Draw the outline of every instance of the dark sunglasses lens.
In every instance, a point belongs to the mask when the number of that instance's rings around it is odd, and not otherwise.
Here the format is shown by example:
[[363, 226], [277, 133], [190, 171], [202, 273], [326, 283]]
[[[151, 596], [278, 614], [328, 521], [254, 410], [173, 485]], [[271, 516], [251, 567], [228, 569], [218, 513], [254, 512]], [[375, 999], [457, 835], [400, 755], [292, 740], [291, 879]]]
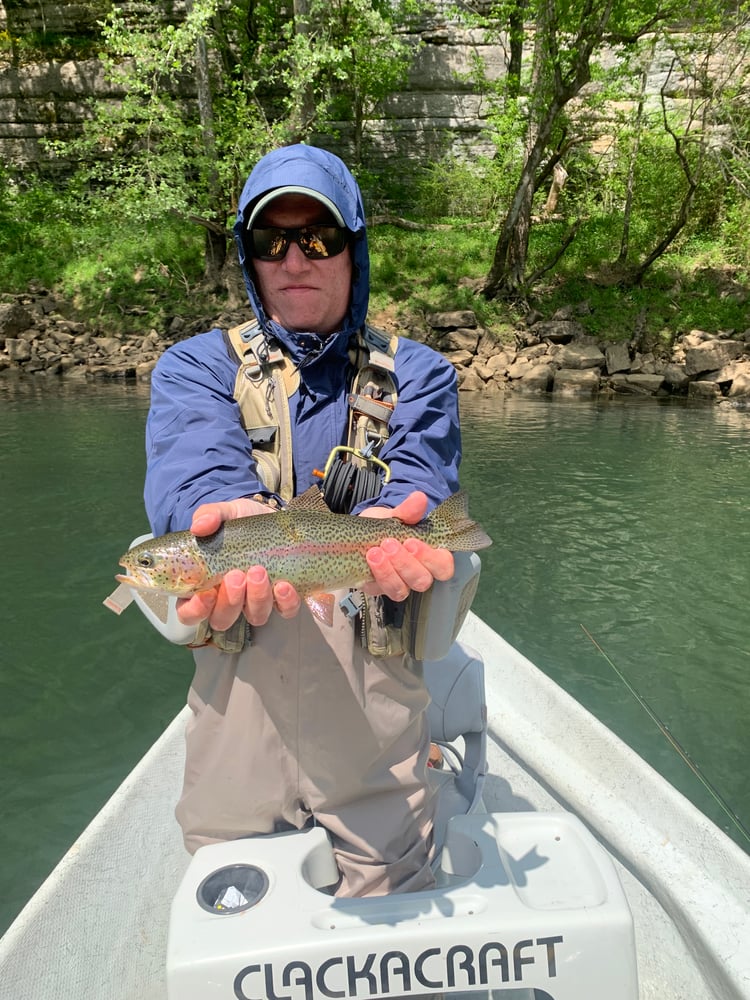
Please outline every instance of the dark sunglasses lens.
[[269, 261], [279, 260], [284, 257], [289, 245], [289, 239], [285, 230], [274, 228], [255, 228], [250, 231], [252, 255], [259, 259]]
[[335, 226], [317, 226], [313, 227], [306, 227], [300, 230], [297, 242], [307, 257], [313, 259], [320, 259], [335, 256], [341, 253], [346, 245], [346, 230]]
[[301, 229], [255, 228], [250, 231], [252, 255], [259, 260], [276, 261], [283, 259], [291, 242], [295, 241], [308, 259], [322, 259], [338, 255], [345, 249], [347, 242], [347, 230], [336, 226], [309, 226]]

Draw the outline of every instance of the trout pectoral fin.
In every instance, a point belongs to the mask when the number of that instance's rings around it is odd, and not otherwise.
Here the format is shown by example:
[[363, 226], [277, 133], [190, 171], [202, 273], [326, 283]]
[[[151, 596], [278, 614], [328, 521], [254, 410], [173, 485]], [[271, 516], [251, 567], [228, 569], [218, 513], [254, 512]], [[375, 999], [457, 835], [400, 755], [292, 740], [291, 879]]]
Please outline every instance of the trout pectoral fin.
[[335, 599], [334, 595], [330, 593], [321, 593], [310, 595], [304, 599], [314, 618], [329, 627], [332, 626], [333, 622]]

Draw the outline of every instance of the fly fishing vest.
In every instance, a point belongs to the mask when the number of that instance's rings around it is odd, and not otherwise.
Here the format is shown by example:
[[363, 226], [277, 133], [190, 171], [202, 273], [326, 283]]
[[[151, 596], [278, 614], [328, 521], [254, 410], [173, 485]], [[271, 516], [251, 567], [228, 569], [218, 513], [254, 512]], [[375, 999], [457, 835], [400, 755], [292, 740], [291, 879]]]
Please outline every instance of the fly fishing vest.
[[[244, 429], [251, 443], [259, 477], [267, 489], [288, 502], [294, 494], [294, 479], [291, 422], [289, 400], [299, 389], [300, 375], [292, 361], [276, 342], [265, 335], [256, 320], [229, 329], [228, 339], [240, 362], [236, 377], [233, 395], [238, 404]], [[358, 501], [350, 479], [331, 464], [335, 458], [342, 458], [349, 469], [365, 469], [374, 462], [388, 437], [388, 422], [396, 404], [397, 394], [393, 376], [398, 339], [366, 325], [356, 336], [350, 348], [350, 357], [355, 373], [348, 399], [349, 409], [347, 443], [331, 454], [325, 470], [330, 486], [326, 500], [333, 509], [341, 511], [345, 492], [351, 509]], [[381, 483], [369, 479], [370, 490], [361, 499], [377, 495]], [[336, 495], [341, 503], [331, 503], [330, 497]]]
[[[377, 457], [389, 435], [388, 423], [397, 401], [397, 392], [393, 376], [398, 339], [367, 325], [357, 333], [348, 353], [355, 372], [347, 400], [349, 408], [347, 443], [333, 450], [321, 474], [323, 494], [331, 509], [346, 513], [362, 500], [378, 495], [381, 486], [380, 477], [370, 470], [373, 462], [382, 466], [387, 480], [390, 472]], [[233, 394], [239, 406], [243, 426], [252, 444], [258, 475], [266, 488], [288, 502], [294, 494], [292, 439], [289, 399], [299, 390], [300, 375], [290, 359], [276, 342], [265, 335], [256, 320], [229, 329], [228, 339], [240, 362]], [[352, 595], [341, 605], [349, 617], [358, 619], [362, 642], [377, 656], [401, 651], [400, 629], [386, 623], [383, 599]]]

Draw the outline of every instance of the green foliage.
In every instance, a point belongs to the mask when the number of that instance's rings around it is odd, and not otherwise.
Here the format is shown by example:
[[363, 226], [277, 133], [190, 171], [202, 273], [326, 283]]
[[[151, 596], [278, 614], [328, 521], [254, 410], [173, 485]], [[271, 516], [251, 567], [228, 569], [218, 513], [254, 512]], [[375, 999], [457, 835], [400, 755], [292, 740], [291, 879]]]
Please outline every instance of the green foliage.
[[355, 164], [361, 161], [364, 124], [378, 105], [404, 81], [415, 50], [395, 29], [420, 9], [416, 0], [399, 0], [396, 4], [369, 0], [314, 0], [312, 5], [313, 19], [321, 25], [328, 24], [332, 49], [337, 55], [333, 61], [329, 84], [331, 120], [342, 119], [353, 122], [355, 138]]
[[439, 221], [455, 218], [473, 218], [479, 221], [492, 222], [509, 196], [508, 183], [510, 176], [502, 162], [498, 158], [490, 159], [483, 156], [472, 162], [445, 157], [440, 160], [429, 164], [415, 178], [410, 195], [410, 203], [413, 214], [418, 218], [430, 221]]
[[106, 190], [118, 193], [118, 207], [127, 219], [156, 219], [166, 211], [204, 216], [210, 212], [207, 170], [198, 116], [189, 113], [186, 95], [190, 93], [196, 46], [216, 12], [217, 0], [200, 0], [179, 24], [162, 24], [155, 10], [143, 15], [133, 25], [122, 8], [114, 8], [101, 27], [106, 52], [101, 59], [112, 86], [123, 94], [120, 101], [96, 101], [92, 116], [79, 139], [51, 144], [60, 156], [78, 161], [79, 167], [74, 183], [79, 192]]
[[[291, 5], [284, 7], [271, 0], [241, 0], [228, 6], [216, 0], [192, 0], [183, 19], [165, 24], [159, 6], [133, 17], [126, 7], [114, 7], [102, 23], [103, 62], [110, 83], [121, 99], [94, 102], [91, 118], [78, 139], [49, 144], [62, 160], [79, 165], [73, 183], [77, 198], [96, 191], [115, 192], [124, 220], [158, 220], [165, 212], [202, 217], [223, 225], [231, 219], [243, 181], [256, 160], [271, 148], [334, 130], [331, 116], [354, 123], [355, 161], [361, 159], [363, 122], [405, 74], [412, 50], [396, 32], [397, 21], [412, 12], [417, 0], [307, 0], [305, 15], [294, 16]], [[196, 91], [200, 100], [201, 47], [207, 48], [209, 107], [196, 108]]]
[[55, 260], [60, 249], [64, 255], [70, 251], [74, 223], [61, 208], [59, 195], [51, 184], [36, 184], [23, 192], [4, 173], [0, 172], [0, 290], [11, 292], [22, 292], [31, 281], [39, 280], [46, 284], [52, 284], [57, 277]]
[[[415, 48], [398, 33], [398, 28], [421, 7], [417, 0], [306, 0], [298, 16], [292, 17], [274, 2], [254, 3], [249, 47], [245, 49], [241, 61], [258, 82], [256, 92], [278, 134], [278, 141], [310, 141], [317, 134], [333, 134], [341, 124], [349, 123], [352, 129], [355, 167], [361, 164], [364, 124], [376, 108], [404, 79]], [[247, 71], [242, 80], [247, 84]]]
[[[684, 201], [688, 182], [675, 150], [676, 136], [697, 184], [688, 219], [653, 278], [652, 292], [660, 296], [673, 268], [697, 269], [699, 260], [750, 267], [749, 151], [746, 78], [738, 71], [709, 87], [702, 61], [721, 50], [738, 67], [750, 46], [747, 32], [719, 34], [710, 1], [690, 12], [697, 32], [678, 36], [679, 70], [687, 84], [666, 118], [657, 98], [638, 111], [643, 66], [651, 59], [653, 43], [632, 40], [651, 18], [657, 33], [677, 0], [614, 0], [604, 42], [622, 59], [598, 60], [596, 45], [589, 63], [575, 63], [589, 41], [596, 41], [598, 5], [575, 0], [509, 0], [495, 5], [493, 20], [477, 20], [494, 38], [508, 26], [512, 45], [527, 47], [517, 75], [488, 80], [477, 62], [474, 80], [480, 87], [496, 155], [465, 162], [447, 156], [400, 177], [378, 177], [368, 170], [364, 125], [402, 81], [412, 54], [398, 30], [421, 5], [415, 0], [310, 0], [294, 5], [267, 0], [191, 0], [186, 17], [169, 24], [141, 12], [130, 21], [119, 4], [101, 25], [108, 73], [123, 99], [97, 104], [81, 140], [56, 146], [61, 156], [82, 165], [68, 192], [5, 190], [6, 202], [0, 209], [0, 276], [6, 288], [20, 289], [32, 277], [66, 289], [89, 311], [104, 290], [104, 312], [115, 316], [133, 302], [170, 301], [196, 280], [196, 258], [204, 236], [178, 220], [197, 215], [217, 220], [210, 201], [214, 172], [220, 192], [219, 223], [229, 225], [240, 186], [259, 155], [278, 144], [330, 135], [342, 128], [355, 138], [355, 169], [371, 211], [396, 201], [409, 218], [455, 226], [421, 237], [398, 230], [374, 230], [375, 300], [382, 305], [391, 297], [416, 309], [478, 304], [465, 282], [480, 283], [499, 233], [496, 224], [512, 207], [535, 140], [543, 151], [530, 174], [534, 195], [525, 207], [533, 214], [528, 251], [528, 274], [549, 267], [575, 222], [580, 228], [563, 257], [543, 275], [545, 299], [582, 294], [587, 281], [604, 302], [622, 237], [625, 205], [630, 207], [628, 263], [644, 258], [670, 229]], [[206, 129], [196, 110], [196, 47], [202, 39], [208, 44], [214, 153], [207, 152]], [[569, 174], [552, 219], [543, 214], [552, 161], [559, 155]], [[575, 66], [591, 80], [572, 103], [562, 100], [573, 86]], [[517, 33], [518, 13], [535, 25], [535, 32]], [[643, 288], [622, 299], [642, 309]], [[528, 46], [541, 37], [543, 59]], [[700, 314], [702, 294], [695, 293], [694, 317]], [[625, 305], [623, 326], [633, 319]]]
[[[62, 199], [52, 185], [40, 184], [20, 190], [0, 174], [0, 291], [18, 293], [37, 282], [67, 295], [81, 316], [103, 331], [162, 329], [168, 315], [204, 313], [220, 307], [194, 293], [201, 280], [202, 235], [172, 214], [136, 222], [112, 195], [96, 194], [80, 199]], [[692, 236], [659, 262], [641, 286], [626, 290], [608, 279], [613, 246], [619, 241], [621, 221], [618, 212], [595, 212], [583, 224], [569, 252], [538, 288], [533, 303], [549, 316], [556, 308], [586, 301], [590, 310], [580, 318], [589, 333], [605, 339], [629, 339], [645, 315], [648, 333], [656, 339], [695, 327], [711, 330], [744, 329], [747, 324], [743, 297], [723, 294], [728, 284], [746, 278], [749, 262], [750, 213], [745, 203], [730, 207], [721, 238]], [[465, 308], [474, 309], [483, 325], [501, 331], [513, 317], [503, 303], [487, 301], [477, 294], [495, 238], [491, 225], [479, 225], [476, 214], [442, 223], [448, 227], [413, 232], [390, 226], [374, 226], [370, 233], [372, 264], [371, 311], [396, 310], [403, 318], [443, 309]], [[530, 252], [532, 267], [551, 257], [565, 223], [553, 222], [534, 227]]]
[[[543, 191], [555, 163], [564, 164], [570, 181], [555, 211], [568, 214], [568, 225], [559, 229], [562, 239], [577, 216], [579, 222], [604, 208], [608, 212], [620, 207], [630, 226], [629, 254], [639, 252], [645, 262], [676, 238], [689, 236], [691, 227], [716, 227], [720, 219], [721, 186], [706, 180], [705, 163], [714, 144], [706, 126], [736, 109], [737, 73], [723, 81], [708, 73], [709, 55], [731, 52], [731, 65], [741, 66], [742, 28], [748, 16], [744, 3], [731, 10], [718, 0], [698, 0], [687, 16], [678, 0], [617, 0], [602, 6], [585, 0], [506, 0], [492, 5], [491, 17], [466, 15], [468, 22], [484, 28], [489, 38], [500, 45], [506, 37], [515, 71], [492, 81], [481, 71], [474, 75], [490, 103], [489, 132], [501, 160], [509, 166], [509, 196], [500, 195], [502, 220], [486, 293], [521, 297], [528, 292], [530, 231], [543, 206]], [[684, 81], [685, 92], [673, 100], [674, 86], [669, 87], [671, 111], [658, 105], [641, 114], [640, 92], [657, 40], [678, 21], [686, 30], [668, 36], [665, 51], [675, 50], [674, 79]], [[598, 165], [591, 150], [610, 143], [610, 155], [601, 155]], [[647, 159], [654, 149], [663, 172], [657, 177], [657, 165]], [[534, 25], [534, 32], [519, 30], [522, 23]], [[639, 245], [632, 237], [638, 232], [644, 239]], [[561, 241], [551, 259], [565, 248]]]
[[116, 329], [133, 325], [132, 312], [138, 313], [140, 327], [162, 326], [165, 317], [181, 309], [200, 279], [202, 272], [202, 242], [198, 234], [173, 217], [151, 220], [136, 228], [131, 227], [120, 230], [117, 239], [104, 242], [95, 256], [85, 250], [94, 234], [101, 235], [107, 225], [100, 212], [92, 211], [86, 220], [87, 230], [77, 235], [74, 245], [75, 255], [63, 268], [58, 285], [83, 315], [96, 316], [100, 323], [106, 315], [106, 324]]
[[59, 191], [47, 182], [22, 190], [0, 173], [0, 291], [19, 294], [33, 284], [53, 288], [69, 298], [82, 318], [92, 319], [110, 332], [134, 321], [127, 315], [135, 309], [146, 328], [179, 308], [200, 278], [202, 247], [201, 235], [169, 213], [158, 219], [135, 220], [128, 204], [123, 212], [116, 198], [99, 194], [78, 200], [61, 198]]
[[17, 64], [24, 64], [49, 60], [62, 61], [73, 59], [92, 58], [97, 55], [100, 44], [97, 38], [89, 34], [58, 34], [53, 36], [45, 32], [27, 32], [17, 36], [3, 30], [0, 34], [0, 59], [4, 58]]
[[[678, 169], [674, 153], [674, 146], [669, 137], [657, 132], [649, 132], [642, 137], [635, 165], [635, 185], [634, 222], [631, 237], [631, 252], [636, 257], [649, 250], [660, 237], [674, 218], [677, 207], [685, 189], [685, 181]], [[627, 166], [621, 159], [620, 164], [623, 176]]]
[[[4, 12], [5, 30], [0, 32], [0, 61], [8, 60], [17, 65], [50, 61], [61, 62], [68, 60], [95, 57], [100, 46], [96, 31], [97, 23], [112, 6], [112, 0], [78, 0], [76, 4], [56, 5], [69, 7], [63, 18], [59, 18], [59, 11], [49, 15], [45, 8], [45, 0], [39, 0], [33, 4], [21, 2], [6, 2]], [[25, 22], [29, 12], [22, 8], [32, 8], [39, 16], [35, 19], [40, 28], [29, 28]], [[60, 21], [66, 22], [64, 31]], [[46, 7], [53, 7], [52, 3], [47, 2]]]
[[746, 275], [750, 272], [750, 201], [742, 198], [728, 204], [721, 229], [722, 244], [726, 249], [726, 262], [742, 268]]
[[[677, 333], [696, 328], [711, 330], [747, 328], [746, 309], [743, 297], [721, 294], [729, 282], [743, 279], [723, 263], [725, 252], [718, 240], [705, 241], [700, 248], [693, 240], [657, 263], [642, 285], [626, 289], [610, 279], [607, 268], [612, 256], [612, 244], [619, 239], [620, 219], [615, 214], [588, 219], [561, 267], [536, 292], [531, 303], [546, 315], [579, 303], [588, 304], [579, 319], [588, 333], [604, 340], [629, 340], [644, 323], [648, 339], [656, 345], [670, 341]], [[396, 310], [403, 319], [437, 310], [461, 308], [474, 309], [483, 325], [498, 331], [518, 318], [500, 301], [487, 301], [475, 291], [483, 278], [494, 238], [489, 228], [472, 228], [457, 222], [450, 230], [411, 232], [389, 226], [376, 226], [370, 233], [373, 281], [371, 310]], [[531, 252], [532, 260], [546, 259], [559, 238], [560, 223], [534, 227]]]
[[462, 279], [478, 279], [491, 248], [494, 236], [485, 228], [469, 228], [457, 222], [449, 229], [414, 232], [388, 225], [373, 227], [369, 235], [372, 280], [371, 307], [373, 312], [395, 305], [406, 315], [444, 309], [473, 308], [482, 319], [491, 322], [498, 316], [497, 307], [479, 298], [469, 285], [458, 287]]

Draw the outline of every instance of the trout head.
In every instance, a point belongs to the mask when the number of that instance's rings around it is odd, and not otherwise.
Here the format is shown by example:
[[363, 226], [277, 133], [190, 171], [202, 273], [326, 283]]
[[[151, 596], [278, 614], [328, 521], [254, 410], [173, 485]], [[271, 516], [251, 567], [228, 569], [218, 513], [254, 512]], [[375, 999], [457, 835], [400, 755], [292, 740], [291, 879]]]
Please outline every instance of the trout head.
[[175, 596], [188, 596], [209, 588], [215, 582], [214, 577], [194, 542], [194, 537], [187, 532], [181, 532], [144, 542], [133, 547], [121, 557], [120, 564], [127, 572], [115, 575], [118, 581], [134, 588], [155, 590]]

